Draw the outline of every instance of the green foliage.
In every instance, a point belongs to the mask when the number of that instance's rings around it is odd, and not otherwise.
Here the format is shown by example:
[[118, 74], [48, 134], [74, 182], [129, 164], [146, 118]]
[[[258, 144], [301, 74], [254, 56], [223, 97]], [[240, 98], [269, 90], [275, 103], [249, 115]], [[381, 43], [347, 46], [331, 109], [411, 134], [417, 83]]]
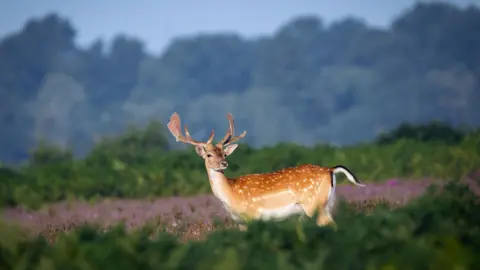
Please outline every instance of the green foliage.
[[40, 140], [39, 144], [35, 150], [31, 152], [29, 162], [32, 166], [36, 166], [49, 165], [73, 161], [73, 156], [70, 150], [64, 150], [57, 146], [48, 144], [45, 140]]
[[147, 159], [164, 152], [169, 149], [169, 144], [165, 134], [165, 129], [162, 124], [157, 121], [153, 121], [143, 128], [131, 127], [121, 136], [117, 136], [108, 138], [104, 138], [101, 142], [97, 144], [88, 158], [88, 162], [97, 163], [102, 159], [109, 157], [114, 157], [129, 163], [142, 163]]
[[441, 192], [432, 190], [424, 196], [403, 207], [391, 210], [384, 206], [377, 206], [371, 214], [360, 213], [342, 202], [336, 214], [337, 228], [315, 226], [313, 219], [300, 222], [293, 219], [280, 222], [252, 222], [246, 233], [234, 229], [218, 229], [201, 241], [180, 242], [177, 238], [164, 232], [156, 233], [149, 226], [127, 234], [122, 226], [114, 227], [105, 233], [97, 231], [94, 227], [83, 227], [59, 237], [52, 246], [44, 238], [27, 239], [11, 227], [0, 223], [0, 269], [29, 269], [35, 266], [39, 269], [61, 268], [66, 269], [205, 269], [342, 269], [479, 269], [480, 229], [479, 201], [466, 186], [451, 183]]
[[391, 143], [397, 141], [401, 139], [410, 139], [420, 141], [432, 141], [443, 142], [453, 144], [459, 143], [465, 137], [466, 133], [454, 128], [449, 125], [445, 123], [437, 122], [433, 122], [427, 125], [413, 125], [406, 123], [402, 124], [397, 128], [387, 133], [384, 133], [379, 136], [376, 141], [380, 144]]
[[[1, 190], [0, 205], [22, 204], [32, 207], [39, 207], [44, 202], [52, 202], [69, 198], [77, 198], [88, 199], [100, 197], [139, 198], [153, 196], [192, 195], [211, 192], [203, 161], [190, 146], [185, 150], [167, 151], [168, 147], [164, 134], [160, 132], [157, 124], [152, 124], [144, 129], [132, 130], [117, 138], [111, 138], [98, 144], [85, 159], [73, 160], [69, 152], [43, 144], [33, 152], [31, 163], [16, 170], [4, 168], [0, 171], [0, 180]], [[344, 147], [335, 147], [327, 145], [317, 145], [310, 148], [290, 143], [282, 143], [275, 146], [256, 149], [242, 143], [229, 158], [229, 167], [226, 172], [227, 176], [233, 177], [245, 174], [267, 172], [291, 166], [309, 163], [327, 166], [344, 165], [348, 167], [364, 182], [379, 181], [391, 178], [410, 178], [461, 179], [480, 167], [480, 136], [476, 133], [465, 135], [460, 142], [453, 144], [435, 141], [429, 142], [405, 139], [378, 145], [373, 143]]]

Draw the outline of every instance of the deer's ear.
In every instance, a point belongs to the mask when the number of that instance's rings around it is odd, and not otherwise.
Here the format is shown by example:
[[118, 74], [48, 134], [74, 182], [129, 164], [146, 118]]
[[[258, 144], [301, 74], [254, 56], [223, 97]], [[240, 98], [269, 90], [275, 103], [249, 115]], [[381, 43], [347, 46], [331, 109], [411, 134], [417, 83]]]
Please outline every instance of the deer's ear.
[[197, 154], [201, 157], [204, 157], [206, 151], [204, 147], [202, 146], [195, 146], [195, 150]]
[[232, 145], [228, 145], [224, 150], [225, 155], [228, 156], [234, 152], [234, 151], [238, 146], [238, 144], [230, 144]]

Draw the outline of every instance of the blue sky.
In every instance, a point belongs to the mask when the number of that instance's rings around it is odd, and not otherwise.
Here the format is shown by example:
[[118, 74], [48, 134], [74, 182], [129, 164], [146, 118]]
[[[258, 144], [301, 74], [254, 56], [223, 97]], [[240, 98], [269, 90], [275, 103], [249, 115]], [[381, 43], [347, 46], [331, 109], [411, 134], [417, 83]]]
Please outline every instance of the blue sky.
[[[69, 19], [77, 31], [77, 42], [80, 46], [84, 46], [99, 38], [111, 39], [115, 34], [122, 33], [137, 37], [144, 41], [148, 50], [155, 53], [161, 52], [173, 37], [194, 34], [202, 32], [210, 33], [217, 32], [235, 32], [247, 37], [269, 34], [290, 19], [301, 14], [318, 15], [327, 23], [338, 20], [346, 16], [354, 16], [364, 18], [368, 24], [380, 27], [386, 27], [398, 15], [417, 1], [411, 0], [295, 0], [180, 0], [74, 0], [0, 0], [0, 37], [19, 30], [29, 18], [42, 16], [50, 12], [55, 12]], [[463, 7], [469, 4], [480, 4], [480, 0], [449, 0]]]

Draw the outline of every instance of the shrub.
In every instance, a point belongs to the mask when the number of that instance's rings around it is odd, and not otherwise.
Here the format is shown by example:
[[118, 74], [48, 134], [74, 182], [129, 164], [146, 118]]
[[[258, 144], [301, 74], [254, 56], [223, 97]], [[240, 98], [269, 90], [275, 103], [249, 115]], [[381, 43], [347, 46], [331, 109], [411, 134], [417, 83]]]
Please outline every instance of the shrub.
[[[145, 131], [131, 131], [122, 137], [105, 141], [92, 150], [84, 159], [74, 160], [68, 152], [54, 148], [39, 148], [34, 153], [34, 161], [16, 170], [14, 174], [0, 174], [1, 195], [0, 205], [8, 205], [21, 204], [38, 207], [43, 202], [52, 202], [71, 197], [88, 199], [98, 197], [142, 198], [149, 196], [191, 195], [210, 192], [210, 188], [202, 159], [196, 155], [195, 151], [190, 147], [185, 150], [167, 151], [165, 140], [155, 138], [162, 134], [154, 124]], [[290, 143], [282, 143], [275, 146], [254, 149], [243, 143], [229, 159], [230, 167], [226, 172], [227, 176], [234, 177], [242, 174], [266, 172], [300, 164], [311, 163], [324, 166], [347, 165], [363, 182], [380, 181], [391, 178], [411, 179], [428, 177], [442, 180], [461, 179], [480, 167], [480, 133], [473, 133], [464, 136], [461, 141], [453, 145], [440, 142], [424, 142], [416, 140], [404, 139], [379, 145], [372, 143], [341, 147], [319, 144], [310, 148]]]
[[377, 206], [371, 214], [360, 213], [342, 202], [336, 216], [338, 229], [327, 227], [317, 227], [312, 219], [301, 223], [293, 219], [280, 222], [253, 222], [246, 233], [233, 229], [218, 229], [202, 241], [180, 242], [177, 238], [164, 232], [157, 233], [152, 241], [153, 228], [145, 228], [128, 234], [121, 226], [113, 228], [105, 233], [98, 232], [94, 227], [84, 227], [58, 238], [55, 244], [51, 245], [43, 238], [27, 239], [4, 224], [0, 229], [0, 260], [2, 269], [58, 268], [67, 269], [271, 269], [457, 269], [479, 269], [480, 259], [477, 255], [480, 248], [480, 220], [478, 199], [465, 187], [458, 184], [450, 184], [441, 191], [433, 189], [426, 195], [405, 206], [391, 210], [384, 206]]

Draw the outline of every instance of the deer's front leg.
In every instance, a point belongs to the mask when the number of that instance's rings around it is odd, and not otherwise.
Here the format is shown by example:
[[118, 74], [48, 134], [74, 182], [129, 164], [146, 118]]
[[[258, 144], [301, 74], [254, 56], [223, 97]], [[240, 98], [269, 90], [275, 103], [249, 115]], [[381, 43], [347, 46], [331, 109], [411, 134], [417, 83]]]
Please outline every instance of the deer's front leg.
[[238, 226], [240, 231], [247, 231], [248, 229], [248, 227], [247, 226], [243, 224], [239, 224]]

